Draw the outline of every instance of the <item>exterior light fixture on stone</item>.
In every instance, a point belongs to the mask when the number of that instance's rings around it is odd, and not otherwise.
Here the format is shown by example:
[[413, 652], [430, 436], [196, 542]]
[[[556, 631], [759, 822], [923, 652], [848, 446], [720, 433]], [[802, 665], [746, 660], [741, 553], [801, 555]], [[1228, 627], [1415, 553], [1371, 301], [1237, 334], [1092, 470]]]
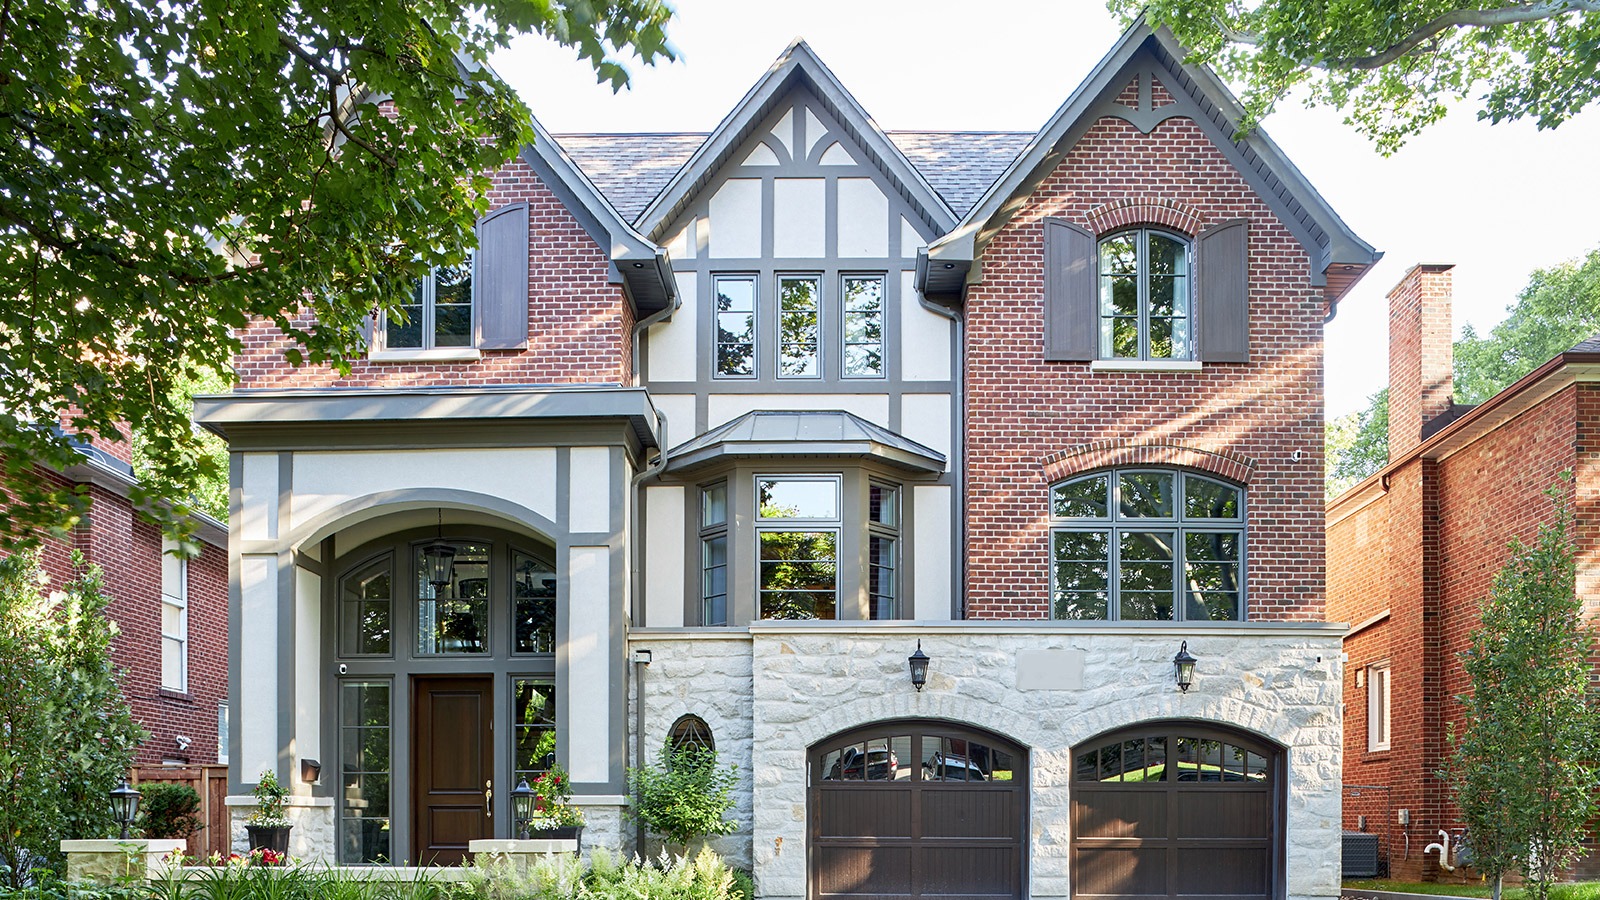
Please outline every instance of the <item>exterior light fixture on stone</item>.
[[120, 839], [128, 839], [128, 829], [135, 819], [142, 796], [140, 792], [130, 786], [125, 778], [119, 786], [110, 792], [113, 815], [120, 827]]
[[912, 683], [917, 691], [921, 692], [926, 682], [930, 658], [922, 651], [919, 638], [916, 650], [908, 659]]
[[1187, 642], [1183, 641], [1178, 652], [1173, 659], [1176, 680], [1181, 692], [1187, 692], [1193, 682], [1194, 670], [1197, 659], [1187, 651]]
[[529, 840], [529, 825], [533, 816], [535, 801], [535, 792], [524, 777], [511, 792], [511, 798], [513, 810], [514, 829], [519, 840]]

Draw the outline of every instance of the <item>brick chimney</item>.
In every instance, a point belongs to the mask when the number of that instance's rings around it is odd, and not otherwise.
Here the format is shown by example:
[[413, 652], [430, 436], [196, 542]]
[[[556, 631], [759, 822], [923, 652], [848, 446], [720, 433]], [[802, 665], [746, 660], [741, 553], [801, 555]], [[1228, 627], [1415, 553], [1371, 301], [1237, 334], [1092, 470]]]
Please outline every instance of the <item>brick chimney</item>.
[[1389, 458], [1393, 460], [1420, 444], [1429, 421], [1452, 412], [1453, 323], [1451, 305], [1452, 264], [1415, 264], [1388, 294], [1390, 315], [1389, 348]]

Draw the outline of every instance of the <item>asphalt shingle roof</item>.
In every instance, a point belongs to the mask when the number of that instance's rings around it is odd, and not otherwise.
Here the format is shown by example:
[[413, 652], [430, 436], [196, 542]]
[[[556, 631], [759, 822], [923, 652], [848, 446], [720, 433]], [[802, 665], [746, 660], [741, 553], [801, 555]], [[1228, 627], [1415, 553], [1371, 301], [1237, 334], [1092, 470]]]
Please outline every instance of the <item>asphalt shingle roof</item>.
[[[634, 222], [706, 138], [706, 133], [660, 133], [652, 134], [557, 134], [556, 140], [625, 218]], [[1034, 135], [1026, 132], [949, 132], [893, 131], [886, 133], [959, 216], [965, 215]]]

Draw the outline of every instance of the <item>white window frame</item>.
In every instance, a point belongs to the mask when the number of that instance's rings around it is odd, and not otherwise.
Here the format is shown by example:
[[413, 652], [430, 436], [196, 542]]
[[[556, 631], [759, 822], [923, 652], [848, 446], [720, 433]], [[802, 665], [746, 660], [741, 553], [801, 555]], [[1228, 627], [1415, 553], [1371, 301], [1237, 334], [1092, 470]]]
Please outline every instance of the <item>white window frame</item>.
[[[188, 620], [188, 560], [176, 554], [179, 544], [165, 538], [162, 543], [161, 568], [161, 669], [160, 680], [162, 689], [184, 693], [188, 693], [188, 657], [189, 653]], [[169, 652], [176, 654], [176, 683], [169, 683], [167, 675], [169, 667]], [[177, 610], [175, 632], [168, 632], [167, 613], [169, 608]]]
[[1391, 666], [1388, 661], [1370, 664], [1366, 669], [1368, 715], [1367, 728], [1369, 753], [1390, 750], [1392, 737]]
[[227, 765], [229, 761], [229, 743], [231, 739], [231, 725], [229, 703], [225, 699], [217, 704], [218, 717], [217, 752], [217, 764]]

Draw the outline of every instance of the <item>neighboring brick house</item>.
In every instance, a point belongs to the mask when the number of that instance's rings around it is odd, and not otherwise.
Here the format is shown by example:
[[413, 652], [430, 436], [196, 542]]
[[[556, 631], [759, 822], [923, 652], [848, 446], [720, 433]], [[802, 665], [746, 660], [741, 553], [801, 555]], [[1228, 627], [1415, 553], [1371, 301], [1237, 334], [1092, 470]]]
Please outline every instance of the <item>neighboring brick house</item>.
[[72, 579], [71, 552], [80, 551], [87, 562], [102, 568], [104, 593], [111, 599], [108, 612], [120, 631], [113, 644], [113, 661], [122, 673], [121, 685], [135, 718], [150, 734], [137, 750], [136, 763], [142, 767], [167, 764], [208, 765], [227, 762], [226, 730], [228, 719], [228, 570], [225, 526], [206, 516], [196, 516], [201, 555], [187, 561], [167, 554], [159, 528], [137, 515], [128, 497], [134, 483], [128, 443], [95, 438], [82, 444], [83, 461], [62, 473], [41, 473], [42, 477], [64, 486], [85, 485], [91, 502], [88, 512], [66, 540], [47, 538], [40, 549], [41, 566], [56, 586]]
[[[370, 352], [347, 379], [286, 366], [270, 328], [249, 329], [236, 393], [199, 401], [199, 419], [232, 444], [235, 683], [280, 686], [252, 702], [235, 731], [236, 795], [264, 765], [296, 785], [294, 852], [351, 863], [457, 860], [475, 839], [510, 834], [508, 787], [558, 761], [570, 768], [589, 846], [629, 848], [625, 768], [670, 739], [709, 741], [740, 770], [733, 834], [714, 843], [753, 871], [763, 897], [1336, 896], [1341, 628], [1325, 624], [1320, 509], [1322, 321], [1380, 254], [1355, 237], [1264, 134], [1234, 140], [1238, 105], [1164, 33], [1135, 24], [1038, 134], [883, 132], [804, 43], [792, 44], [711, 134], [545, 135], [498, 175], [472, 269], [434, 272], [409, 322], [376, 322]], [[912, 687], [907, 658], [918, 649], [931, 658], [925, 684]], [[1192, 687], [1174, 680], [1180, 649], [1199, 659]], [[306, 758], [334, 761], [315, 785], [298, 780]]]
[[[1562, 490], [1576, 517], [1578, 588], [1591, 617], [1600, 612], [1600, 584], [1594, 564], [1597, 547], [1596, 487], [1600, 484], [1600, 393], [1591, 382], [1600, 359], [1600, 342], [1587, 341], [1558, 356], [1477, 407], [1455, 406], [1452, 396], [1451, 265], [1421, 264], [1410, 269], [1390, 294], [1390, 377], [1389, 464], [1327, 505], [1328, 619], [1352, 624], [1345, 642], [1345, 828], [1378, 834], [1392, 875], [1405, 880], [1445, 878], [1436, 853], [1421, 852], [1443, 829], [1458, 832], [1462, 823], [1441, 773], [1448, 763], [1447, 730], [1461, 715], [1455, 698], [1471, 690], [1459, 657], [1479, 623], [1479, 605], [1508, 558], [1511, 539], [1531, 540], [1554, 511], [1544, 492], [1570, 470], [1575, 479]], [[1596, 872], [1596, 855], [1590, 854], [1578, 872]]]

